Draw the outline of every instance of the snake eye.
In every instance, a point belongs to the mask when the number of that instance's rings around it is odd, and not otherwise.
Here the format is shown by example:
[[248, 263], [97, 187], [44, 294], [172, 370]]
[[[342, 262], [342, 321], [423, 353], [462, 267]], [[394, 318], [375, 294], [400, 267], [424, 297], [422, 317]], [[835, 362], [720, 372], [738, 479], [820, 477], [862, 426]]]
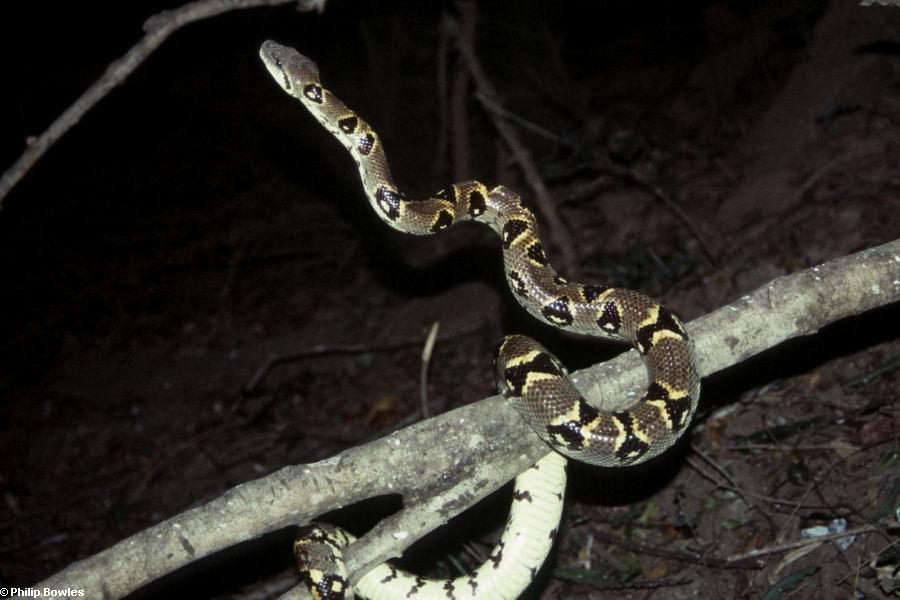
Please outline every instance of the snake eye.
[[322, 87], [316, 84], [312, 83], [306, 85], [303, 90], [303, 92], [307, 99], [317, 104], [321, 104], [324, 102], [323, 97], [323, 92]]

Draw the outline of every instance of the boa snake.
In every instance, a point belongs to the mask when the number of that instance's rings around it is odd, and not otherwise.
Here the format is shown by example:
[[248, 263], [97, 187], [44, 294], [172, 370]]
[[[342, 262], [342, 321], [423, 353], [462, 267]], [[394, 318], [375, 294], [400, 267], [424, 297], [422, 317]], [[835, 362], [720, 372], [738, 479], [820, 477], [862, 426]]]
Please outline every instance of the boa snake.
[[[356, 162], [367, 197], [380, 218], [398, 231], [419, 235], [434, 234], [468, 219], [487, 224], [501, 237], [505, 275], [517, 301], [535, 318], [561, 329], [628, 342], [640, 352], [650, 377], [644, 396], [625, 410], [605, 413], [588, 404], [570, 382], [562, 363], [535, 341], [523, 336], [507, 336], [497, 352], [496, 365], [498, 387], [537, 433], [561, 454], [592, 464], [610, 467], [636, 464], [656, 456], [673, 445], [687, 427], [697, 405], [700, 388], [692, 347], [680, 319], [651, 298], [631, 290], [570, 282], [558, 275], [547, 261], [533, 215], [517, 194], [502, 186], [488, 188], [478, 181], [458, 182], [425, 199], [407, 198], [394, 183], [380, 138], [367, 123], [320, 83], [316, 64], [293, 49], [266, 40], [259, 53], [271, 76], [345, 146]], [[398, 571], [392, 565], [380, 565], [351, 588], [341, 560], [341, 548], [353, 538], [337, 528], [315, 524], [302, 528], [294, 547], [302, 575], [315, 599], [338, 600], [355, 593], [371, 599], [416, 598], [516, 598], [531, 581], [551, 547], [561, 511], [565, 481], [565, 461], [558, 453], [552, 453], [516, 478], [514, 499], [507, 527], [487, 561], [475, 573], [452, 580], [428, 580]]]

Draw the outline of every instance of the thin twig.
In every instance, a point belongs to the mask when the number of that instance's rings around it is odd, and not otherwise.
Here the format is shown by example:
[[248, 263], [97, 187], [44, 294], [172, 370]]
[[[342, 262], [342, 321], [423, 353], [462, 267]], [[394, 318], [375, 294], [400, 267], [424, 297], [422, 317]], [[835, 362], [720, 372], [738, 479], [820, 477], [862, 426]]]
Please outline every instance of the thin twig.
[[[449, 103], [450, 151], [451, 173], [455, 181], [463, 181], [471, 179], [471, 139], [469, 128], [468, 96], [471, 78], [466, 68], [461, 65], [455, 65], [450, 92]], [[455, 39], [456, 43], [470, 46], [475, 37], [478, 13], [477, 4], [472, 0], [457, 0], [454, 4], [459, 16], [458, 20], [446, 15], [442, 23], [449, 38]]]
[[[732, 452], [755, 451], [784, 451], [785, 449], [782, 445], [772, 444], [751, 444], [746, 444], [722, 446], [718, 449], [721, 452], [729, 451]], [[806, 451], [823, 451], [836, 452], [837, 450], [832, 444], [799, 444], [788, 447], [791, 452]]]
[[422, 352], [421, 358], [420, 377], [420, 388], [421, 410], [422, 418], [426, 420], [429, 416], [427, 385], [427, 380], [428, 368], [439, 329], [439, 321], [435, 321], [432, 325], [427, 336]]
[[726, 560], [731, 563], [739, 562], [763, 556], [782, 552], [806, 546], [812, 544], [819, 544], [823, 542], [830, 541], [863, 534], [880, 532], [879, 528], [873, 525], [865, 525], [860, 527], [842, 532], [830, 534], [778, 544], [756, 549], [743, 553], [732, 555]]
[[[562, 272], [571, 276], [577, 275], [578, 261], [578, 253], [562, 217], [557, 207], [557, 203], [549, 191], [532, 157], [516, 131], [505, 120], [498, 118], [492, 110], [488, 110], [496, 129], [512, 153], [534, 195], [535, 206], [542, 216], [547, 226], [546, 236], [559, 250], [562, 256]], [[489, 99], [492, 106], [501, 106], [496, 90], [484, 71], [474, 50], [459, 33], [457, 25], [450, 20], [448, 25], [456, 35], [459, 47], [478, 90], [478, 97]]]
[[539, 136], [569, 148], [574, 148], [575, 144], [565, 139], [561, 136], [513, 112], [498, 104], [491, 98], [477, 92], [475, 96], [486, 109], [501, 117], [511, 121]]
[[[884, 554], [894, 548], [900, 545], [900, 540], [893, 539], [887, 545], [876, 552], [872, 553], [866, 560], [861, 560], [862, 565], [866, 565], [873, 566], [878, 557]], [[841, 585], [850, 575], [849, 573], [835, 582], [835, 585]]]
[[604, 530], [592, 530], [592, 534], [598, 539], [603, 542], [616, 545], [639, 554], [643, 554], [716, 568], [725, 569], [758, 569], [762, 567], [755, 562], [744, 562], [714, 557], [708, 557], [697, 553], [666, 549], [648, 545], [643, 542], [626, 539]]
[[[359, 344], [317, 344], [303, 350], [285, 355], [271, 353], [257, 370], [244, 387], [241, 393], [251, 396], [258, 394], [263, 380], [273, 368], [280, 365], [291, 363], [306, 359], [330, 355], [352, 355], [376, 352], [388, 352], [416, 346], [421, 343], [421, 339], [414, 339], [380, 344], [363, 343]], [[488, 321], [475, 321], [465, 326], [446, 333], [437, 341], [444, 341], [467, 335], [482, 329]]]
[[649, 178], [635, 169], [622, 167], [606, 160], [605, 167], [617, 175], [626, 179], [630, 179], [646, 188], [651, 194], [671, 211], [690, 231], [694, 238], [700, 246], [701, 253], [711, 266], [718, 267], [716, 255], [708, 244], [694, 221], [679, 204], [665, 192], [662, 188]]
[[[720, 481], [710, 473], [699, 467], [696, 462], [688, 458], [688, 464], [693, 468], [704, 478], [708, 480], [718, 487], [735, 493], [755, 498], [777, 506], [778, 505], [790, 506], [795, 508], [818, 509], [833, 508], [832, 506], [826, 505], [807, 504], [779, 498], [758, 493], [743, 489], [729, 483]], [[748, 507], [753, 505], [748, 503]]]
[[[449, 87], [448, 83], [449, 69], [448, 65], [450, 33], [447, 27], [438, 27], [439, 33], [436, 61], [437, 133], [436, 148], [433, 170], [438, 179], [443, 179], [447, 174], [444, 166], [448, 160], [449, 136]], [[445, 12], [441, 21], [449, 18]]]
[[[695, 445], [691, 445], [691, 450], [705, 462], [720, 474], [731, 486], [749, 508], [760, 510], [757, 506], [749, 500], [747, 495], [744, 489], [740, 487], [728, 473], [710, 457], [707, 455]], [[689, 463], [696, 471], [701, 472], [697, 465], [688, 458]]]
[[49, 149], [89, 111], [113, 89], [123, 83], [170, 35], [187, 24], [235, 10], [295, 3], [300, 10], [320, 10], [324, 0], [298, 2], [294, 0], [198, 0], [174, 9], [161, 12], [148, 18], [144, 24], [145, 36], [121, 57], [111, 63], [101, 77], [94, 83], [42, 133], [29, 139], [23, 154], [6, 171], [0, 178], [0, 211], [5, 197]]

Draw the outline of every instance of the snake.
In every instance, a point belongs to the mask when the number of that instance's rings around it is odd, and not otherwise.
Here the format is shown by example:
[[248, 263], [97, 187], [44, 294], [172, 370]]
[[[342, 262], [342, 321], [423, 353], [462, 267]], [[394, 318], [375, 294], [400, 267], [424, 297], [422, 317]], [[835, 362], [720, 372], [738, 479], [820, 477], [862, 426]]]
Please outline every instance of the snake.
[[296, 50], [270, 40], [263, 43], [259, 55], [270, 75], [286, 93], [300, 101], [307, 111], [345, 147], [357, 165], [364, 192], [377, 215], [390, 227], [410, 235], [434, 235], [460, 222], [471, 221], [487, 224], [500, 238], [505, 277], [515, 299], [532, 317], [561, 330], [617, 340], [636, 348], [648, 372], [648, 385], [637, 400], [622, 410], [603, 411], [588, 403], [572, 382], [563, 363], [537, 341], [522, 335], [505, 336], [495, 355], [496, 386], [530, 426], [554, 450], [516, 477], [509, 520], [496, 546], [476, 571], [453, 579], [428, 579], [401, 571], [390, 563], [381, 564], [351, 585], [342, 557], [343, 548], [355, 540], [352, 535], [332, 525], [315, 523], [301, 527], [293, 547], [299, 570], [313, 599], [338, 600], [354, 597], [382, 600], [401, 598], [458, 600], [464, 598], [503, 600], [516, 598], [535, 577], [555, 539], [564, 499], [566, 457], [604, 467], [622, 467], [644, 462], [671, 448], [687, 429], [698, 404], [701, 386], [693, 345], [680, 318], [651, 297], [630, 289], [572, 282], [560, 275], [550, 264], [539, 235], [536, 218], [521, 196], [503, 185], [490, 187], [478, 181], [457, 182], [424, 199], [407, 197], [395, 184], [381, 140], [373, 128], [321, 83], [316, 63]]

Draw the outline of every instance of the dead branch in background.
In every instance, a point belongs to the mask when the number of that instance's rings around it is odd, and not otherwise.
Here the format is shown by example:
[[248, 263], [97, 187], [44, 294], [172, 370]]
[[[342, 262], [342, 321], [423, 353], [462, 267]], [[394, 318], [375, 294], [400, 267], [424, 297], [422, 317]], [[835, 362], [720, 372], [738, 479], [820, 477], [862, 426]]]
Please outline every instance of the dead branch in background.
[[[60, 572], [38, 585], [52, 589], [75, 588], [84, 590], [87, 597], [120, 598], [155, 579], [219, 550], [285, 527], [306, 522], [320, 514], [378, 495], [403, 495], [404, 509], [383, 521], [346, 550], [347, 565], [354, 581], [377, 564], [399, 553], [428, 532], [439, 527], [548, 453], [548, 448], [501, 398], [495, 396], [419, 423], [368, 444], [347, 450], [330, 459], [307, 465], [288, 466], [268, 476], [232, 488], [217, 499], [174, 516]], [[782, 277], [687, 325], [697, 352], [699, 371], [703, 377], [735, 364], [791, 338], [813, 334], [831, 322], [900, 300], [900, 239], [790, 275]], [[572, 374], [575, 382], [589, 399], [606, 410], [622, 408], [631, 392], [646, 384], [646, 374], [637, 352], [632, 350], [613, 360]]]
[[235, 10], [295, 3], [300, 11], [324, 10], [325, 0], [198, 0], [178, 8], [164, 11], [148, 18], [143, 25], [144, 37], [121, 57], [110, 64], [102, 76], [92, 85], [41, 134], [28, 139], [25, 151], [20, 157], [0, 178], [0, 211], [4, 199], [12, 189], [50, 148], [90, 110], [112, 90], [119, 85], [149, 57], [169, 36], [185, 25]]
[[[454, 75], [450, 90], [449, 105], [450, 150], [451, 172], [454, 181], [465, 181], [471, 179], [471, 161], [468, 111], [470, 74], [464, 64], [457, 64], [454, 70]], [[463, 44], [471, 47], [475, 38], [477, 18], [477, 4], [472, 0], [458, 0], [455, 5], [459, 15], [460, 24], [456, 25], [452, 17], [444, 16], [441, 36], [445, 32], [451, 37], [457, 38], [457, 44]]]
[[[148, 18], [143, 25], [145, 36], [121, 57], [110, 64], [102, 76], [92, 85], [41, 134], [29, 139], [25, 150], [18, 160], [0, 177], [0, 211], [3, 200], [44, 154], [51, 147], [89, 111], [113, 89], [124, 82], [169, 36], [185, 25], [235, 10], [295, 3], [300, 11], [322, 10], [326, 0], [198, 0], [178, 8], [161, 12]], [[569, 275], [574, 275], [578, 264], [575, 248], [556, 206], [533, 161], [515, 131], [500, 119], [494, 119], [496, 128], [512, 151], [536, 197], [536, 204], [548, 227], [547, 236], [562, 255], [561, 265]], [[482, 96], [497, 104], [498, 95], [481, 68], [470, 42], [475, 20], [474, 3], [460, 2], [460, 9], [467, 18], [464, 24], [468, 30], [462, 32], [454, 22], [449, 25], [457, 40], [470, 72]], [[462, 73], [453, 89], [466, 90]], [[462, 143], [467, 148], [466, 140], [454, 140], [454, 157]], [[456, 102], [457, 108], [463, 103]]]
[[561, 259], [558, 265], [561, 273], [570, 277], [576, 277], [579, 263], [576, 247], [561, 215], [556, 201], [548, 189], [530, 153], [514, 128], [490, 110], [490, 106], [502, 106], [498, 93], [484, 71], [475, 51], [454, 21], [447, 20], [446, 25], [456, 37], [458, 46], [476, 86], [479, 99], [487, 99], [482, 101], [490, 118], [501, 137], [512, 153], [534, 195], [534, 205], [547, 226], [545, 233], [552, 245], [560, 251]]

